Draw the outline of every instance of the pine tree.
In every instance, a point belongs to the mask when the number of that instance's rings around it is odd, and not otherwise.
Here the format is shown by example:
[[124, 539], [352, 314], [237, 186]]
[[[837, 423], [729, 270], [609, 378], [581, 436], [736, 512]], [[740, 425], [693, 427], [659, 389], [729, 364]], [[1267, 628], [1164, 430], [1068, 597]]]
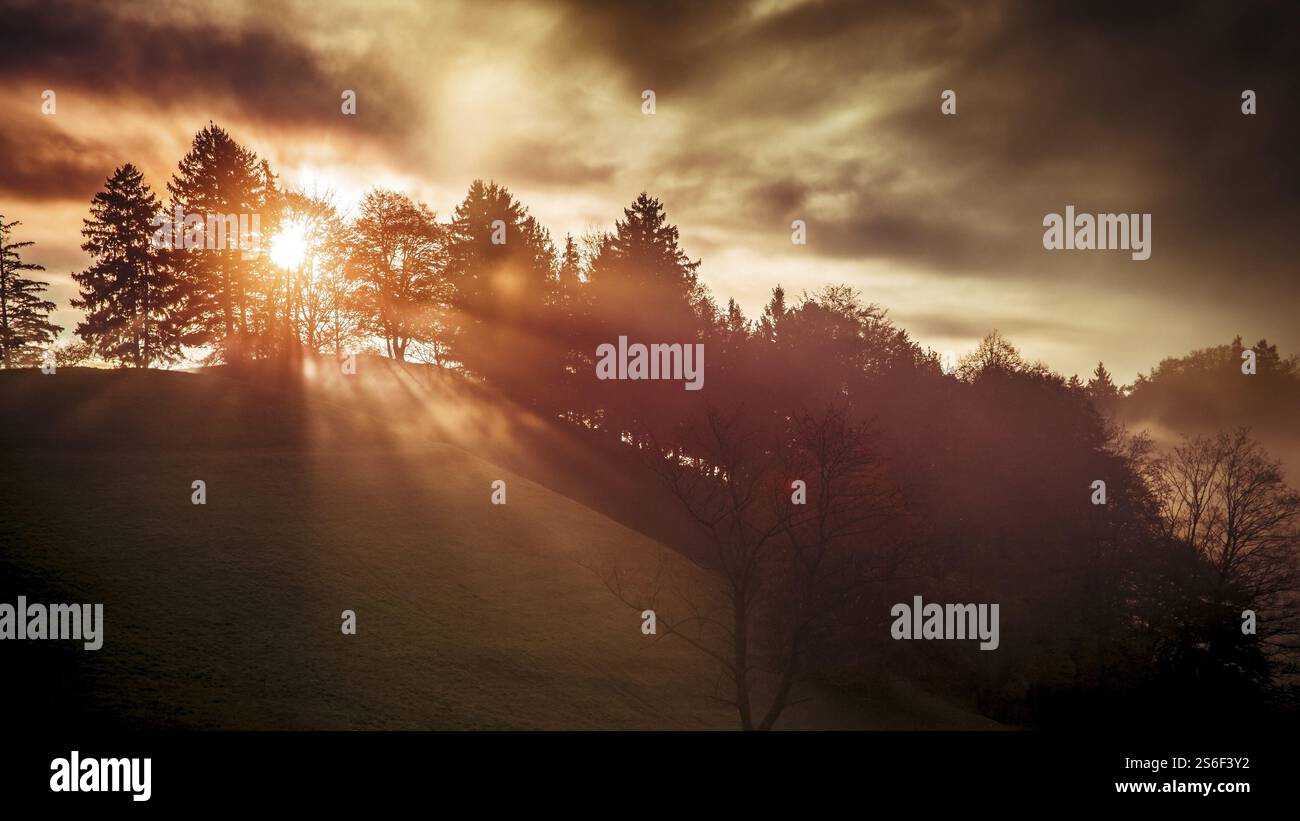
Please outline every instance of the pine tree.
[[283, 355], [298, 348], [295, 297], [301, 270], [284, 270], [271, 259], [267, 238], [275, 236], [286, 223], [288, 200], [267, 160], [254, 158], [252, 181], [247, 193], [250, 206], [260, 217], [261, 253], [239, 255], [244, 270], [241, 286], [247, 354], [265, 356]]
[[[612, 344], [625, 335], [631, 344], [695, 344], [719, 339], [724, 322], [696, 273], [700, 263], [689, 258], [681, 246], [678, 228], [669, 222], [661, 201], [643, 192], [623, 212], [613, 231], [603, 237], [590, 262], [588, 290], [593, 320], [579, 349], [594, 353], [600, 344]], [[694, 392], [663, 389], [662, 385], [599, 382], [585, 375], [585, 402], [590, 414], [609, 430], [641, 444], [657, 433], [664, 433], [686, 412]]]
[[583, 283], [582, 262], [577, 244], [572, 235], [566, 235], [564, 249], [560, 257], [557, 272], [555, 301], [565, 316], [570, 317], [576, 302], [579, 301]]
[[448, 231], [448, 272], [455, 289], [453, 300], [457, 330], [452, 342], [452, 357], [473, 373], [512, 390], [519, 399], [532, 390], [521, 386], [538, 375], [531, 364], [553, 346], [547, 307], [554, 303], [556, 284], [555, 250], [548, 233], [503, 186], [476, 180], [456, 209]]
[[592, 320], [585, 279], [582, 256], [572, 235], [566, 235], [564, 250], [559, 257], [549, 325], [566, 350], [566, 371], [571, 372], [578, 369], [585, 360], [582, 350], [584, 335], [583, 330]]
[[724, 323], [724, 330], [729, 337], [738, 338], [747, 337], [750, 331], [749, 323], [744, 316], [743, 312], [734, 299], [729, 299], [727, 313]]
[[208, 221], [247, 217], [250, 228], [255, 215], [260, 223], [273, 187], [268, 168], [251, 152], [242, 147], [224, 130], [211, 123], [197, 134], [168, 186], [173, 214], [178, 209], [186, 222], [181, 232], [189, 248], [176, 248], [171, 253], [180, 286], [177, 310], [182, 345], [212, 348], [217, 357], [231, 362], [253, 354], [255, 334], [268, 323], [254, 315], [259, 309], [256, 297], [265, 290], [259, 276], [268, 264], [264, 254], [250, 254], [248, 249], [232, 248], [229, 226], [222, 246], [220, 234], [208, 231]]
[[543, 305], [550, 301], [555, 286], [553, 245], [547, 232], [503, 185], [476, 180], [456, 209], [449, 230], [449, 272], [456, 284], [456, 301], [464, 327], [514, 320], [531, 315], [536, 316]]
[[154, 239], [161, 206], [138, 169], [129, 163], [117, 169], [91, 203], [91, 217], [84, 220], [82, 247], [95, 261], [87, 270], [71, 275], [80, 286], [79, 296], [71, 304], [86, 311], [85, 319], [77, 325], [76, 332], [100, 357], [139, 368], [180, 359], [180, 343], [170, 316], [176, 294], [176, 281]]
[[1103, 363], [1099, 362], [1097, 367], [1094, 371], [1092, 377], [1087, 384], [1087, 390], [1089, 395], [1094, 401], [1104, 406], [1115, 401], [1120, 397], [1120, 393]]
[[765, 342], [772, 343], [779, 341], [780, 329], [788, 313], [786, 305], [784, 288], [779, 284], [773, 289], [771, 298], [758, 322], [757, 331], [757, 336]]
[[10, 242], [11, 231], [21, 223], [17, 220], [7, 223], [0, 214], [0, 368], [33, 366], [40, 361], [43, 351], [63, 329], [49, 322], [49, 314], [56, 307], [54, 302], [42, 298], [41, 294], [48, 288], [48, 282], [25, 278], [21, 274], [25, 271], [45, 271], [43, 266], [22, 261], [18, 250], [35, 244], [31, 241]]
[[629, 208], [624, 209], [624, 219], [616, 223], [615, 231], [606, 237], [591, 265], [591, 283], [593, 300], [612, 331], [637, 334], [651, 333], [653, 328], [683, 342], [697, 337], [702, 329], [717, 313], [697, 275], [699, 261], [691, 261], [679, 244], [679, 230], [668, 221], [661, 202], [643, 191]]

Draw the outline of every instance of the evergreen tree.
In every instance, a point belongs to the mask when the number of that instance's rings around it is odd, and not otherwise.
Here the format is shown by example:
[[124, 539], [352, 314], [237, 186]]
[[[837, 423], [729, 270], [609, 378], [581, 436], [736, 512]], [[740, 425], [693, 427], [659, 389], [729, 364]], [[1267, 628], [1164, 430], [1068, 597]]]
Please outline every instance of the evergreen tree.
[[524, 401], [534, 402], [539, 385], [545, 381], [541, 368], [557, 367], [564, 357], [551, 314], [556, 292], [556, 267], [554, 247], [546, 230], [504, 186], [475, 180], [456, 211], [449, 227], [449, 272], [455, 288], [453, 303], [457, 328], [451, 353], [469, 372], [493, 382]]
[[718, 313], [697, 275], [699, 261], [691, 261], [679, 244], [679, 228], [668, 222], [661, 202], [643, 191], [629, 208], [624, 209], [624, 219], [616, 223], [615, 232], [606, 236], [591, 264], [592, 298], [606, 326], [606, 334], [666, 337], [641, 341], [692, 341], [701, 337]]
[[17, 220], [7, 223], [0, 214], [0, 368], [33, 366], [40, 361], [43, 349], [50, 344], [62, 329], [49, 321], [49, 315], [56, 305], [41, 296], [48, 287], [48, 282], [22, 277], [23, 271], [45, 271], [42, 265], [24, 262], [18, 250], [34, 245], [33, 241], [12, 242], [10, 238], [12, 230], [21, 223]]
[[734, 299], [729, 299], [726, 318], [723, 324], [724, 335], [730, 339], [746, 339], [750, 332], [750, 323], [745, 318], [741, 309]]
[[1097, 367], [1094, 371], [1092, 377], [1087, 384], [1087, 390], [1090, 397], [1103, 408], [1112, 404], [1120, 398], [1120, 393], [1103, 363], [1099, 362]]
[[[630, 343], [688, 345], [718, 341], [724, 322], [696, 273], [700, 262], [691, 260], [680, 245], [678, 228], [669, 222], [661, 202], [643, 191], [625, 211], [612, 232], [603, 236], [590, 262], [588, 290], [593, 320], [585, 330], [589, 336], [577, 346], [588, 353], [625, 335]], [[586, 402], [590, 415], [610, 431], [642, 444], [658, 434], [667, 436], [698, 396], [695, 391], [669, 390], [660, 382], [597, 382], [589, 378], [585, 380]], [[712, 354], [720, 354], [723, 348], [713, 347]]]
[[758, 322], [757, 331], [758, 337], [767, 343], [775, 343], [778, 339], [781, 326], [787, 315], [784, 289], [779, 284], [773, 289], [771, 298]]
[[80, 285], [79, 298], [72, 299], [72, 306], [86, 310], [85, 319], [77, 325], [76, 332], [100, 357], [135, 367], [147, 367], [156, 362], [169, 363], [180, 357], [180, 344], [169, 314], [176, 295], [176, 282], [162, 254], [153, 241], [161, 206], [138, 169], [129, 163], [117, 169], [91, 203], [91, 217], [84, 220], [82, 248], [95, 260], [89, 268], [71, 276]]
[[580, 300], [583, 282], [582, 261], [576, 242], [571, 235], [566, 235], [564, 249], [560, 257], [557, 271], [555, 301], [566, 316], [571, 316], [576, 303]]
[[464, 329], [538, 314], [542, 305], [549, 302], [555, 288], [554, 251], [549, 235], [504, 186], [475, 180], [455, 213], [449, 231], [449, 268], [456, 286], [456, 305], [462, 314], [461, 322]]
[[[188, 248], [174, 248], [172, 256], [180, 285], [177, 316], [181, 323], [181, 342], [188, 346], [212, 348], [217, 358], [231, 361], [253, 355], [255, 336], [268, 323], [257, 321], [257, 296], [264, 290], [258, 277], [269, 263], [264, 254], [252, 253], [246, 248], [232, 248], [232, 227], [227, 218], [246, 217], [251, 229], [253, 217], [269, 222], [273, 181], [266, 166], [252, 153], [235, 142], [226, 131], [211, 123], [197, 134], [168, 186], [173, 214], [178, 208], [185, 221], [180, 230]], [[225, 238], [216, 229], [225, 221]], [[260, 231], [265, 236], [271, 226], [263, 224]]]
[[284, 227], [288, 209], [288, 202], [267, 160], [256, 160], [249, 197], [260, 217], [260, 245], [257, 253], [239, 255], [243, 264], [245, 329], [249, 354], [259, 356], [282, 355], [299, 347], [295, 299], [302, 270], [286, 270], [275, 263], [269, 252], [271, 244]]

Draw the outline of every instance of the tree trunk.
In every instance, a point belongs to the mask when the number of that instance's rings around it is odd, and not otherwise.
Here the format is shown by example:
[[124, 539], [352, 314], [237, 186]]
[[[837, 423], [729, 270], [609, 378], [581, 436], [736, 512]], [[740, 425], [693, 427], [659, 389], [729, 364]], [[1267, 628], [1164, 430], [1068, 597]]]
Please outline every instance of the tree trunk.
[[749, 686], [747, 672], [748, 667], [747, 602], [742, 593], [733, 597], [734, 620], [735, 672], [736, 705], [740, 716], [742, 729], [747, 731], [755, 729], [752, 721]]

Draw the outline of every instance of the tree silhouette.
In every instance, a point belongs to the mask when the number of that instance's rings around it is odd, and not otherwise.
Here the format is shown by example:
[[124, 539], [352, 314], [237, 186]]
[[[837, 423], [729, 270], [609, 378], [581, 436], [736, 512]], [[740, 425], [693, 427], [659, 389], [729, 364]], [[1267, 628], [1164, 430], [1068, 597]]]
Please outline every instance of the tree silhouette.
[[[451, 341], [451, 355], [470, 373], [497, 385], [521, 401], [536, 403], [548, 389], [547, 380], [557, 378], [563, 357], [555, 316], [556, 266], [555, 251], [547, 231], [505, 187], [475, 179], [448, 227], [449, 274], [454, 285], [453, 305], [457, 330]], [[547, 373], [539, 373], [539, 362], [548, 365]]]
[[184, 221], [180, 228], [186, 248], [173, 248], [171, 255], [179, 283], [176, 315], [182, 344], [211, 348], [215, 357], [229, 362], [253, 356], [257, 342], [254, 337], [270, 325], [268, 313], [270, 306], [257, 303], [265, 283], [258, 281], [270, 263], [258, 249], [239, 248], [236, 240], [238, 223], [230, 224], [229, 219], [244, 216], [251, 228], [253, 215], [258, 217], [263, 235], [272, 231], [276, 193], [269, 169], [255, 154], [236, 143], [225, 130], [211, 123], [197, 134], [168, 186], [173, 215], [178, 208]]
[[444, 344], [439, 334], [450, 290], [446, 276], [444, 231], [428, 207], [396, 192], [377, 189], [368, 193], [361, 203], [359, 215], [353, 226], [353, 245], [347, 268], [349, 277], [358, 284], [355, 306], [367, 330], [383, 338], [387, 354], [398, 361], [405, 361], [409, 345], [421, 342]]
[[[1215, 573], [1217, 598], [1224, 601], [1235, 598], [1242, 608], [1277, 606], [1279, 597], [1300, 591], [1300, 495], [1286, 484], [1282, 470], [1250, 436], [1245, 427], [1211, 436], [1190, 436], [1155, 464], [1156, 485], [1160, 493], [1169, 535], [1202, 555]], [[1296, 624], [1294, 613], [1287, 621], [1288, 630]]]
[[293, 231], [302, 238], [305, 254], [297, 268], [283, 272], [283, 311], [287, 319], [290, 337], [305, 349], [314, 353], [332, 352], [336, 357], [341, 355], [346, 344], [348, 351], [357, 348], [369, 331], [362, 329], [361, 296], [357, 291], [358, 284], [348, 276], [347, 264], [354, 252], [355, 236], [351, 226], [341, 218], [330, 195], [311, 195], [299, 192], [285, 192], [283, 199], [284, 209], [279, 218], [281, 230]]
[[566, 235], [564, 249], [558, 259], [554, 300], [559, 309], [559, 314], [563, 321], [572, 322], [581, 302], [585, 296], [583, 262], [577, 243], [571, 235]]
[[[1198, 696], [1233, 700], [1237, 709], [1252, 709], [1278, 676], [1293, 670], [1300, 645], [1300, 618], [1296, 605], [1300, 598], [1300, 495], [1286, 485], [1279, 465], [1267, 456], [1245, 427], [1215, 435], [1188, 437], [1151, 465], [1152, 486], [1156, 489], [1167, 537], [1197, 559], [1193, 572], [1177, 577], [1179, 598], [1173, 611], [1178, 617], [1162, 643], [1158, 659], [1185, 686], [1207, 691]], [[1255, 613], [1255, 633], [1241, 629], [1245, 610]]]
[[606, 337], [626, 334], [630, 337], [657, 334], [668, 340], [684, 342], [698, 338], [703, 330], [701, 318], [713, 314], [707, 291], [698, 278], [699, 261], [692, 261], [680, 246], [678, 227], [669, 223], [661, 201], [643, 192], [623, 212], [624, 218], [616, 223], [615, 230], [604, 237], [591, 263], [590, 279], [591, 297], [598, 315], [602, 318]]
[[135, 165], [127, 164], [118, 168], [92, 200], [90, 217], [84, 220], [82, 248], [95, 260], [90, 267], [71, 276], [80, 285], [79, 296], [71, 304], [86, 311], [85, 319], [77, 324], [76, 332], [100, 357], [137, 367], [176, 361], [180, 356], [180, 340], [171, 318], [177, 283], [154, 237], [161, 205]]
[[21, 223], [16, 220], [6, 223], [0, 214], [0, 367], [6, 368], [30, 366], [40, 361], [43, 349], [50, 344], [62, 329], [49, 321], [49, 314], [57, 306], [40, 295], [49, 287], [45, 281], [26, 278], [21, 275], [23, 271], [45, 271], [43, 266], [22, 261], [19, 250], [34, 245], [33, 241], [15, 242], [11, 240], [12, 230]]
[[[771, 730], [794, 700], [795, 689], [815, 651], [818, 636], [865, 585], [881, 582], [895, 571], [900, 557], [892, 544], [881, 538], [882, 524], [901, 512], [901, 498], [886, 476], [866, 430], [839, 408], [786, 413], [774, 427], [764, 418], [710, 408], [686, 424], [678, 445], [669, 450], [657, 445], [647, 458], [696, 526], [704, 547], [686, 554], [707, 573], [713, 584], [701, 590], [682, 585], [666, 589], [673, 577], [662, 572], [648, 582], [632, 577], [618, 564], [600, 573], [611, 591], [635, 610], [654, 609], [665, 635], [675, 635], [716, 662], [730, 692], [715, 697], [736, 709], [743, 730]], [[806, 499], [794, 504], [792, 479], [805, 481]]]
[[1099, 362], [1086, 386], [1087, 394], [1100, 410], [1107, 413], [1111, 413], [1121, 399], [1122, 395], [1103, 363]]
[[[661, 201], [643, 192], [623, 213], [614, 230], [600, 238], [590, 261], [587, 289], [591, 318], [579, 333], [579, 351], [590, 356], [600, 344], [616, 342], [619, 336], [626, 336], [630, 342], [682, 344], [704, 343], [719, 321], [718, 312], [697, 274], [699, 262], [691, 260], [680, 245], [678, 228], [669, 222]], [[588, 383], [581, 395], [592, 416], [603, 418], [608, 427], [640, 444], [655, 430], [661, 435], [691, 410], [691, 399], [680, 389], [670, 392], [646, 383]]]
[[1047, 370], [1044, 366], [1027, 362], [1013, 344], [995, 329], [984, 337], [975, 350], [960, 359], [956, 375], [964, 381], [972, 382], [982, 379], [996, 379], [1020, 372], [1033, 372], [1042, 373]]

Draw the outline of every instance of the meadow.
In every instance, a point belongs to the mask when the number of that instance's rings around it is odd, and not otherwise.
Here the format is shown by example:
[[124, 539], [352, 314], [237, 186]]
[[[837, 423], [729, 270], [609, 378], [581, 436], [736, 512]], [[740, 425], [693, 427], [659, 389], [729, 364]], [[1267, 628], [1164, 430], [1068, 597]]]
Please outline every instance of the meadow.
[[[381, 422], [306, 391], [274, 392], [219, 375], [67, 369], [46, 377], [35, 371], [0, 373], [0, 597], [104, 603], [104, 648], [93, 653], [55, 642], [10, 643], [3, 686], [6, 702], [30, 705], [16, 721], [159, 729], [727, 729], [736, 726], [735, 711], [710, 697], [718, 675], [711, 662], [674, 638], [641, 635], [639, 615], [614, 598], [590, 567], [601, 556], [650, 566], [662, 545], [566, 496], [447, 442], [379, 436]], [[876, 687], [846, 692], [827, 687], [790, 711], [782, 726], [898, 729], [992, 727], [994, 723], [884, 676]], [[508, 504], [490, 504], [490, 484], [500, 478], [508, 484]], [[357, 614], [357, 635], [342, 635], [339, 614], [348, 608]], [[191, 481], [206, 482], [206, 505], [191, 504]]]

